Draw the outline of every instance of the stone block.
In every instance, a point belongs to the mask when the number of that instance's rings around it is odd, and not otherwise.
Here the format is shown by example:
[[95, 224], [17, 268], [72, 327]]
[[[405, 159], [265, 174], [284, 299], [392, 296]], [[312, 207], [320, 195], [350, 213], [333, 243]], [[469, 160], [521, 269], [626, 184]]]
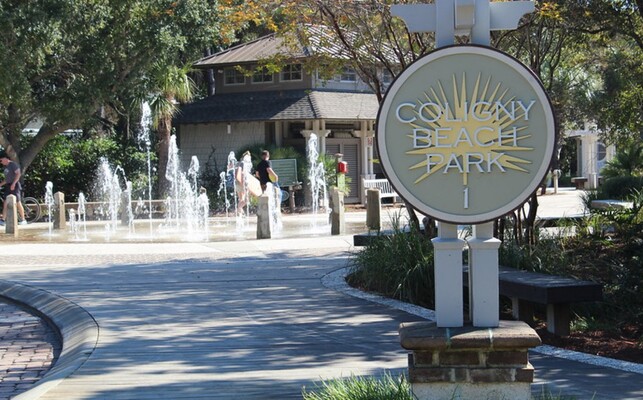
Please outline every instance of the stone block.
[[515, 374], [515, 381], [518, 382], [528, 383], [532, 383], [534, 379], [534, 368], [529, 362], [526, 367], [521, 368], [517, 368]]
[[413, 383], [421, 383], [444, 382], [454, 382], [454, 370], [451, 368], [441, 368], [437, 367], [433, 368], [423, 368], [409, 367], [409, 381]]
[[509, 366], [520, 367], [524, 366], [528, 364], [528, 355], [527, 351], [514, 351], [508, 350], [506, 351], [492, 351], [486, 354], [486, 365], [491, 367], [498, 366]]
[[439, 366], [481, 366], [480, 358], [480, 354], [476, 351], [444, 351], [439, 353]]
[[470, 368], [469, 371], [470, 383], [497, 383], [512, 382], [514, 381], [515, 369], [513, 368]]
[[437, 352], [425, 351], [418, 351], [410, 354], [411, 358], [409, 365], [422, 366], [435, 366], [439, 365], [438, 362]]

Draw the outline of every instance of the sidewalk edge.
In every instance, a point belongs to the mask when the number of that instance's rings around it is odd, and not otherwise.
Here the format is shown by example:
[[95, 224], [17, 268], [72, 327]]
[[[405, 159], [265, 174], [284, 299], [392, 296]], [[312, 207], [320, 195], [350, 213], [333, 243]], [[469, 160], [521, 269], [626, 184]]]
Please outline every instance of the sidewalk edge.
[[54, 365], [32, 388], [13, 397], [14, 400], [30, 400], [39, 398], [71, 375], [83, 365], [91, 355], [96, 347], [99, 335], [99, 326], [93, 317], [82, 307], [67, 299], [42, 289], [15, 282], [0, 280], [0, 296], [14, 302], [18, 303], [34, 310], [50, 321], [59, 331], [62, 343], [62, 350]]
[[[345, 278], [350, 271], [350, 267], [343, 267], [329, 273], [322, 277], [322, 284], [326, 287], [348, 295], [391, 307], [395, 309], [404, 311], [417, 316], [431, 321], [435, 321], [435, 316], [434, 311], [415, 305], [358, 290], [351, 287], [346, 283]], [[636, 363], [618, 360], [600, 356], [563, 349], [556, 348], [548, 345], [541, 345], [530, 350], [534, 352], [555, 357], [597, 366], [610, 368], [622, 371], [643, 375], [643, 364]]]

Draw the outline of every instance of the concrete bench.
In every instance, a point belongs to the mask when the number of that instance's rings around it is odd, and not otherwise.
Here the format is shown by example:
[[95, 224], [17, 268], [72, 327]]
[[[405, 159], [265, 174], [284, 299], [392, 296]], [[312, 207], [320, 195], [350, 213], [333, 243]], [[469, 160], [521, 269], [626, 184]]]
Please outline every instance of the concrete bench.
[[[512, 268], [500, 267], [499, 274], [499, 294], [508, 297], [512, 300], [512, 313], [515, 318], [533, 325], [534, 321], [534, 304], [546, 305], [547, 325], [547, 331], [560, 336], [567, 336], [570, 332], [570, 304], [578, 302], [597, 301], [602, 299], [602, 286], [597, 283], [558, 276], [519, 270]], [[466, 286], [468, 281], [468, 272], [465, 267], [464, 276]]]
[[571, 182], [574, 183], [577, 190], [580, 190], [585, 188], [585, 184], [588, 182], [588, 178], [582, 177], [573, 177], [572, 179], [571, 177]]
[[380, 198], [393, 198], [395, 202], [397, 197], [399, 197], [393, 188], [393, 187], [387, 179], [363, 179], [363, 185], [365, 193], [370, 189], [375, 188], [380, 190]]

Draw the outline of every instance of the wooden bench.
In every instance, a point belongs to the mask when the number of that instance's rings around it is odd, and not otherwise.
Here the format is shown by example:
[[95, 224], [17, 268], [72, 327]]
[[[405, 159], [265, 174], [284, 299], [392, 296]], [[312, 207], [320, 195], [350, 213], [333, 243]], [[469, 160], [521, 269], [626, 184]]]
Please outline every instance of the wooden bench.
[[[597, 283], [571, 278], [519, 270], [512, 268], [500, 267], [499, 274], [499, 294], [510, 298], [512, 302], [512, 313], [515, 318], [523, 321], [533, 326], [534, 322], [534, 304], [541, 304], [546, 306], [547, 324], [548, 331], [560, 336], [567, 336], [570, 332], [570, 304], [578, 302], [597, 301], [602, 299], [602, 286]], [[468, 285], [468, 272], [465, 266], [464, 278], [465, 286]]]
[[393, 187], [387, 179], [363, 179], [363, 185], [365, 193], [366, 194], [368, 190], [374, 188], [380, 190], [380, 198], [393, 198], [395, 202], [398, 195], [393, 188]]

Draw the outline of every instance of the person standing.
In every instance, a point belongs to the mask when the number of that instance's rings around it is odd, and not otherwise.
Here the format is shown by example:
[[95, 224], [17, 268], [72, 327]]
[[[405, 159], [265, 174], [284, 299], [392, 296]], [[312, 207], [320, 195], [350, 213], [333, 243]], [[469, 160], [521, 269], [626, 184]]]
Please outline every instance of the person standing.
[[[7, 196], [12, 194], [16, 196], [17, 209], [20, 217], [20, 224], [25, 225], [27, 224], [21, 200], [22, 189], [20, 184], [21, 170], [19, 165], [8, 157], [5, 151], [1, 151], [0, 154], [0, 162], [4, 167], [4, 180], [0, 183], [0, 187], [7, 186], [4, 192], [3, 216], [3, 219], [6, 215], [7, 211]], [[5, 225], [4, 219], [0, 220], [0, 225]]]
[[269, 159], [270, 155], [268, 150], [263, 150], [261, 154], [262, 159], [257, 166], [256, 170], [256, 174], [261, 186], [262, 193], [264, 193], [267, 187], [267, 183], [271, 181], [271, 177], [273, 181], [277, 181], [278, 178], [276, 173], [272, 170], [272, 165]]
[[246, 175], [250, 173], [251, 163], [251, 156], [249, 151], [246, 151], [243, 155], [240, 161], [236, 164], [234, 174], [236, 183], [235, 184], [237, 199], [238, 200], [237, 207], [237, 214], [241, 216], [245, 215], [244, 210], [247, 204], [248, 188], [247, 186]]

